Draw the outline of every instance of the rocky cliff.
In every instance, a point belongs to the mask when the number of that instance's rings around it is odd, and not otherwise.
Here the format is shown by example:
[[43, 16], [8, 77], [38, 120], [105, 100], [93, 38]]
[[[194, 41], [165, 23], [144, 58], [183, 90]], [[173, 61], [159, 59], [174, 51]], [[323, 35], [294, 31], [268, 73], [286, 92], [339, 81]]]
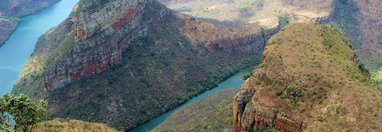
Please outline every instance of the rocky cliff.
[[280, 131], [375, 131], [381, 130], [381, 107], [382, 91], [371, 84], [368, 73], [362, 66], [358, 64], [358, 59], [345, 37], [336, 31], [324, 26], [313, 24], [292, 24], [270, 39], [263, 54], [262, 63], [251, 78], [243, 85], [242, 90], [236, 95], [234, 103], [234, 123], [235, 131], [243, 131], [264, 130], [270, 128]]
[[176, 106], [197, 94], [215, 86], [220, 82], [241, 69], [253, 65], [258, 62], [260, 55], [268, 38], [280, 29], [263, 29], [259, 27], [237, 28], [232, 28], [200, 21], [188, 16], [175, 13], [154, 0], [109, 0], [105, 1], [93, 0], [81, 0], [68, 19], [58, 26], [48, 32], [40, 38], [35, 51], [25, 66], [14, 88], [13, 93], [24, 93], [35, 98], [46, 98], [49, 102], [50, 111], [53, 117], [74, 118], [89, 121], [102, 122], [120, 129], [129, 129]]
[[0, 1], [0, 48], [16, 28], [19, 22], [18, 17], [20, 17], [31, 14], [40, 10], [58, 1], [59, 0], [4, 0]]

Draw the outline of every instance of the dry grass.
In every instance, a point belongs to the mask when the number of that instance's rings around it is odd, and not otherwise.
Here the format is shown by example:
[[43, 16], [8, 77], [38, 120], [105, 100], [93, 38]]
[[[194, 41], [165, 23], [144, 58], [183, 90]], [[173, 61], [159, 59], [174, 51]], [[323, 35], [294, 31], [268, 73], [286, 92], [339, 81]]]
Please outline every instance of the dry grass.
[[272, 37], [263, 55], [263, 64], [256, 72], [254, 76], [243, 86], [246, 88], [256, 88], [256, 92], [253, 97], [252, 101], [255, 105], [256, 109], [265, 109], [276, 108], [295, 119], [303, 121], [306, 125], [306, 130], [311, 131], [341, 131], [345, 130], [360, 131], [376, 131], [381, 130], [382, 116], [382, 95], [381, 90], [373, 87], [368, 78], [358, 67], [354, 61], [356, 56], [344, 36], [337, 32], [324, 26], [312, 24], [293, 24], [280, 33]]
[[56, 119], [54, 120], [45, 122], [38, 124], [37, 128], [33, 131], [38, 132], [116, 132], [116, 130], [107, 126], [103, 124], [86, 122], [77, 120], [66, 120]]

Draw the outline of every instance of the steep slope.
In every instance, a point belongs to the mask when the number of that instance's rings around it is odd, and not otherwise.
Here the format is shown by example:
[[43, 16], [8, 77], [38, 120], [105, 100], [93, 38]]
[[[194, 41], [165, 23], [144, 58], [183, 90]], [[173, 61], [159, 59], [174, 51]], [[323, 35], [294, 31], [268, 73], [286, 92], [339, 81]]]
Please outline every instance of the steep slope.
[[232, 130], [233, 126], [233, 113], [232, 115], [233, 107], [233, 98], [238, 91], [239, 90], [227, 90], [218, 93], [200, 101], [185, 107], [179, 110], [173, 114], [166, 121], [152, 131], [163, 132], [179, 131], [184, 132], [196, 132], [194, 131], [200, 132], [204, 131], [206, 132], [217, 131]]
[[64, 117], [105, 123], [119, 129], [129, 129], [176, 106], [197, 94], [215, 86], [220, 82], [241, 69], [252, 65], [256, 63], [266, 41], [278, 28], [265, 30], [258, 27], [241, 29], [233, 28], [202, 22], [188, 16], [178, 14], [173, 12], [154, 0], [109, 0], [105, 1], [89, 0], [81, 0], [69, 18], [64, 22], [40, 38], [35, 51], [25, 66], [13, 91], [15, 93], [24, 93], [35, 98], [46, 98], [49, 102], [50, 111], [53, 117]]
[[263, 130], [267, 128], [274, 128], [281, 131], [375, 131], [381, 130], [382, 116], [381, 107], [382, 93], [380, 89], [373, 87], [369, 80], [368, 72], [357, 64], [357, 57], [345, 37], [336, 31], [324, 26], [313, 24], [293, 24], [271, 38], [264, 51], [261, 66], [257, 69], [255, 74], [243, 85], [242, 90], [236, 95], [234, 105], [234, 121], [235, 131], [240, 131]]
[[382, 60], [382, 24], [382, 8], [381, 10], [382, 3], [378, 0], [337, 0], [336, 15], [332, 25], [341, 29], [346, 36], [351, 40], [353, 46], [357, 49], [357, 53], [360, 57], [360, 61], [364, 63], [366, 68], [370, 70], [373, 74], [373, 79], [381, 83], [382, 77]]
[[10, 35], [16, 28], [19, 22], [18, 21], [18, 17], [20, 17], [31, 14], [40, 10], [60, 0], [1, 0], [0, 3], [0, 48], [8, 38]]
[[116, 130], [112, 128], [106, 126], [102, 124], [86, 122], [75, 120], [70, 120], [54, 119], [56, 120], [47, 121], [37, 124], [36, 129], [35, 127], [34, 131], [39, 132], [116, 132]]

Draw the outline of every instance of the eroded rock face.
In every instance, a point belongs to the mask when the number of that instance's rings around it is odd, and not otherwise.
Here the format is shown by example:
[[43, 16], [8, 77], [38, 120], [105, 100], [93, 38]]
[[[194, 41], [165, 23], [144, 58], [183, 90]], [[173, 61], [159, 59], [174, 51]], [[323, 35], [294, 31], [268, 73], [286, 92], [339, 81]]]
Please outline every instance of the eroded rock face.
[[[147, 26], [151, 23], [160, 20], [165, 16], [171, 13], [168, 9], [159, 7], [159, 5], [150, 0], [147, 1], [141, 0], [126, 1], [113, 1], [109, 2], [97, 10], [91, 11], [80, 11], [87, 6], [95, 6], [93, 5], [81, 5], [83, 2], [73, 11], [76, 14], [70, 18], [72, 28], [71, 33], [74, 48], [66, 55], [65, 59], [63, 59], [51, 70], [46, 72], [44, 81], [45, 87], [48, 91], [62, 87], [74, 80], [79, 80], [83, 78], [88, 77], [94, 74], [100, 73], [111, 67], [120, 63], [122, 51], [124, 51], [135, 39], [146, 35]], [[144, 21], [142, 21], [144, 12], [151, 15], [156, 16]], [[151, 12], [149, 8], [157, 9], [155, 12]]]
[[376, 89], [371, 85], [370, 76], [360, 65], [354, 50], [350, 46], [344, 35], [340, 34], [335, 30], [321, 25], [313, 24], [291, 24], [269, 40], [262, 57], [262, 63], [256, 70], [252, 77], [248, 79], [242, 87], [242, 91], [237, 94], [234, 101], [234, 127], [236, 132], [247, 132], [257, 130], [273, 129], [284, 132], [317, 131], [342, 131], [346, 130], [363, 131], [378, 131], [382, 129], [375, 124], [381, 124], [381, 118], [374, 118], [381, 113], [376, 109], [381, 109], [380, 101], [382, 97], [381, 91]]
[[255, 130], [263, 131], [267, 129], [272, 128], [284, 132], [299, 132], [303, 131], [303, 122], [301, 121], [294, 120], [291, 115], [285, 115], [285, 113], [276, 109], [278, 108], [264, 109], [259, 109], [252, 105], [257, 105], [250, 102], [255, 89], [245, 89], [240, 92], [235, 96], [234, 107], [234, 122], [235, 132], [249, 132]]

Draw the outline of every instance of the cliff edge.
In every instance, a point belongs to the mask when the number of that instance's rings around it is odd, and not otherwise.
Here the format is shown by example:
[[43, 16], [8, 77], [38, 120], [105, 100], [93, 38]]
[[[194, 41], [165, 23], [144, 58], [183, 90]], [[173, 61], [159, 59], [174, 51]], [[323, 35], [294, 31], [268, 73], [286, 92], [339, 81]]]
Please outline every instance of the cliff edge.
[[236, 95], [234, 103], [234, 123], [235, 131], [242, 131], [263, 130], [271, 128], [280, 131], [350, 131], [374, 131], [381, 130], [382, 98], [382, 93], [380, 89], [376, 88], [370, 83], [368, 71], [364, 69], [363, 65], [358, 64], [358, 60], [353, 49], [343, 35], [334, 30], [324, 26], [315, 24], [292, 24], [270, 39], [263, 54], [262, 63], [251, 78], [243, 85], [242, 90]]

